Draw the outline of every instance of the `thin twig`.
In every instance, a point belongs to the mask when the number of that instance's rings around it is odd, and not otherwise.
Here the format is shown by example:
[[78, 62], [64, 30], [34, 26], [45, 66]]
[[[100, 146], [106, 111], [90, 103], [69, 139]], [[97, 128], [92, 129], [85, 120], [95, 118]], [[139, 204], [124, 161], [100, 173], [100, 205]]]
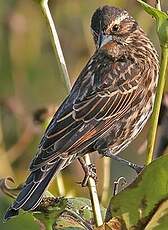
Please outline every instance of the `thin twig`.
[[61, 172], [57, 175], [56, 180], [58, 191], [59, 196], [64, 196], [66, 193], [63, 179], [62, 174]]
[[[89, 176], [88, 182], [88, 186], [90, 194], [92, 205], [94, 217], [96, 224], [96, 226], [100, 226], [104, 224], [103, 223], [101, 212], [100, 205], [97, 193], [96, 184], [94, 179], [90, 177]], [[89, 154], [86, 154], [84, 157], [86, 164], [89, 165], [91, 164], [91, 160], [90, 159]]]
[[111, 165], [111, 159], [107, 157], [104, 157], [103, 160], [103, 179], [104, 177], [103, 182], [103, 190], [102, 195], [101, 202], [103, 205], [107, 204], [109, 195], [110, 182], [111, 180], [110, 181]]
[[152, 114], [150, 126], [148, 138], [147, 155], [146, 164], [152, 163], [151, 162], [153, 158], [155, 142], [159, 116], [161, 103], [162, 101], [162, 97], [164, 89], [166, 77], [166, 72], [168, 60], [168, 47], [163, 47], [162, 45], [162, 54], [160, 70], [159, 82], [158, 83], [156, 95], [153, 112]]
[[42, 2], [41, 0], [41, 5], [43, 13], [46, 18], [49, 29], [50, 30], [51, 40], [53, 47], [57, 62], [58, 62], [61, 75], [66, 87], [67, 93], [68, 93], [71, 87], [70, 81], [66, 65], [63, 54], [59, 40], [55, 25], [54, 26], [54, 22], [48, 6], [48, 0], [43, 0]]

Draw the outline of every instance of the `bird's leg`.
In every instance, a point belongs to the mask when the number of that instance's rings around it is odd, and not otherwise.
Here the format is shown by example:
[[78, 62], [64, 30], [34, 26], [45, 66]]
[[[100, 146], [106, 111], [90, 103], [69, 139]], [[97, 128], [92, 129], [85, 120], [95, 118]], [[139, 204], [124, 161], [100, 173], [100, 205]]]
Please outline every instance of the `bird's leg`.
[[106, 157], [109, 157], [122, 163], [122, 164], [126, 165], [135, 170], [137, 174], [138, 174], [143, 170], [144, 166], [141, 166], [136, 164], [124, 159], [119, 157], [119, 156], [113, 154], [111, 150], [109, 149], [104, 149], [106, 150], [101, 150], [97, 151], [100, 152], [98, 153]]
[[82, 187], [86, 187], [88, 182], [89, 177], [91, 177], [96, 181], [97, 181], [96, 168], [94, 164], [87, 165], [84, 159], [84, 158], [81, 157], [79, 158], [78, 159], [84, 171], [85, 175], [83, 180], [81, 184], [82, 184]]

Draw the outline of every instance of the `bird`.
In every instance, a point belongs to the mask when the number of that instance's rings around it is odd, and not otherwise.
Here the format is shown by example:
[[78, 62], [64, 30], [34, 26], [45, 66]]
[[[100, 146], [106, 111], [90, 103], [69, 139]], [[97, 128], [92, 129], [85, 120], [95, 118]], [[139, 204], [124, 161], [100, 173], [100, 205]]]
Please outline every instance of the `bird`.
[[105, 157], [110, 150], [111, 155], [116, 155], [128, 146], [131, 141], [138, 135], [146, 123], [152, 112], [158, 80], [158, 74], [159, 68], [157, 52], [144, 31], [130, 14], [126, 10], [111, 6], [105, 5], [95, 10], [91, 19], [91, 30], [95, 46], [95, 51], [79, 75], [72, 88], [69, 94], [57, 110], [42, 137], [35, 156], [30, 165], [29, 174], [21, 190], [16, 199], [6, 212], [4, 219], [7, 220], [19, 214], [20, 209], [26, 211], [35, 210], [41, 201], [45, 190], [48, 186], [52, 178], [76, 159], [78, 159], [88, 153], [97, 152]]

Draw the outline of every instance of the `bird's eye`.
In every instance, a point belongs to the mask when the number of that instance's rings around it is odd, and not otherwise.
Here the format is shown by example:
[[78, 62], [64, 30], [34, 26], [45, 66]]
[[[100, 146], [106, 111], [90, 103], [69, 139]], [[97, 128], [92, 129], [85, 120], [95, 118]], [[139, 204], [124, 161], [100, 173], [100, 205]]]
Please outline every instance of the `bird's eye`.
[[112, 28], [113, 31], [115, 32], [119, 30], [119, 25], [117, 24], [115, 24]]

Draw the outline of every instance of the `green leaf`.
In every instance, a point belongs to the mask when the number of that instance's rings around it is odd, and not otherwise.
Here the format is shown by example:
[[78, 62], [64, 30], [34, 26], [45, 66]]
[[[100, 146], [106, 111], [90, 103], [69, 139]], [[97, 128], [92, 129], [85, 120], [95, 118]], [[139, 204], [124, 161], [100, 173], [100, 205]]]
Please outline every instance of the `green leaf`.
[[146, 12], [152, 16], [153, 16], [157, 19], [161, 18], [165, 19], [168, 18], [168, 15], [164, 12], [157, 9], [149, 5], [143, 1], [141, 0], [137, 0], [142, 6]]
[[156, 27], [160, 42], [161, 46], [168, 47], [168, 15], [164, 12], [157, 9], [149, 5], [148, 4], [141, 0], [137, 0], [142, 6], [146, 12], [152, 16], [156, 19]]
[[[92, 223], [93, 221], [93, 215], [91, 203], [89, 199], [85, 198], [77, 197], [79, 198], [65, 198], [63, 197], [59, 198], [48, 197], [44, 198], [37, 211], [33, 213], [34, 217], [41, 223], [43, 223], [47, 229], [52, 229], [52, 226], [56, 226], [56, 230], [62, 229], [66, 230], [71, 229], [75, 230], [86, 229], [82, 226], [85, 224]], [[103, 208], [102, 208], [102, 214], [104, 217], [105, 213], [105, 209]]]
[[146, 227], [145, 229], [148, 230], [162, 230], [160, 229], [164, 230], [164, 229], [166, 230], [168, 225], [168, 200], [167, 200], [163, 202], [162, 202], [157, 210]]
[[[147, 230], [152, 229], [168, 229], [166, 228], [159, 228], [161, 226], [168, 226], [168, 218], [165, 217], [168, 215], [168, 155], [166, 155], [154, 161], [144, 169], [144, 170], [132, 184], [128, 186], [125, 190], [121, 192], [116, 196], [112, 198], [109, 206], [108, 215], [108, 219], [113, 217], [117, 217], [123, 220], [126, 229], [143, 229]], [[160, 226], [158, 228], [154, 228], [154, 227]]]

